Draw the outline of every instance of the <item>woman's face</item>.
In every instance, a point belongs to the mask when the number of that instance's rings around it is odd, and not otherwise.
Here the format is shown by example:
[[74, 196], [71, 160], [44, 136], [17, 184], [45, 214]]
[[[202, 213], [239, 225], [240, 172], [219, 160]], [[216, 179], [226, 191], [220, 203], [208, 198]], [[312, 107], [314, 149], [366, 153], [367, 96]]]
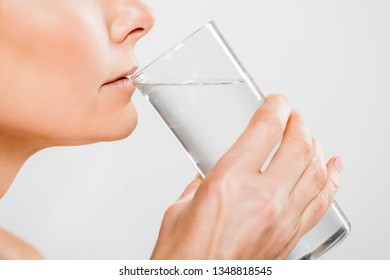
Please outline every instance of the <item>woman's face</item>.
[[128, 80], [117, 80], [135, 70], [136, 63], [134, 56], [135, 43], [150, 30], [154, 22], [153, 14], [147, 6], [137, 0], [36, 0], [32, 1], [20, 0], [0, 0], [0, 134], [33, 139], [47, 146], [58, 145], [74, 145], [121, 139], [127, 136], [135, 129], [137, 122], [137, 114], [130, 100], [135, 88]]

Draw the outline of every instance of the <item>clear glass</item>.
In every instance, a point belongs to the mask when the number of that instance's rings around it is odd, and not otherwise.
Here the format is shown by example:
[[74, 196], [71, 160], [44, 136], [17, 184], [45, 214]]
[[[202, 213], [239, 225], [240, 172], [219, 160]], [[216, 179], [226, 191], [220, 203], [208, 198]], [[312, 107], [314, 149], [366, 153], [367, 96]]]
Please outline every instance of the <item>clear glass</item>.
[[[204, 178], [209, 171], [223, 154], [230, 148], [244, 130], [256, 110], [263, 102], [264, 96], [237, 58], [213, 22], [210, 22], [192, 34], [178, 45], [168, 51], [131, 77], [136, 83], [137, 87], [150, 104]], [[288, 257], [290, 259], [316, 259], [340, 242], [346, 237], [350, 230], [350, 224], [335, 202], [319, 224], [303, 237]]]

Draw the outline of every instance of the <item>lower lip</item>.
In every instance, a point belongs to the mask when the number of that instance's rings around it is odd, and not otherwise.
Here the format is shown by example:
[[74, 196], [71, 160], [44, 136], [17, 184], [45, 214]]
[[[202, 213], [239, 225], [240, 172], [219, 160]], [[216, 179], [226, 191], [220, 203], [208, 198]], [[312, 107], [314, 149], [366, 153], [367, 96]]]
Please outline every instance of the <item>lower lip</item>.
[[123, 94], [130, 97], [131, 98], [136, 88], [135, 84], [131, 79], [127, 78], [123, 78], [103, 85], [103, 88], [110, 89], [108, 90], [114, 92], [117, 94]]
[[119, 79], [115, 81], [105, 84], [105, 86], [123, 87], [130, 88], [128, 87], [134, 88], [135, 86], [134, 82], [130, 79], [126, 77]]

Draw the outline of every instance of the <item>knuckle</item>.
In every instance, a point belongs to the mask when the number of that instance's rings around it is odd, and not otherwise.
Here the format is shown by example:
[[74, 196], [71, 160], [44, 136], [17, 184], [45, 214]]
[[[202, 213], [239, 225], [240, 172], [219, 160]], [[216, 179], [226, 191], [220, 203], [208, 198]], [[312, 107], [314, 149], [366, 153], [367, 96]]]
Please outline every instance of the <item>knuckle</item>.
[[206, 177], [207, 182], [206, 187], [209, 194], [213, 196], [220, 196], [221, 194], [231, 190], [233, 186], [241, 185], [244, 183], [238, 181], [240, 180], [234, 175], [235, 173], [230, 169], [232, 168], [226, 168], [222, 170], [212, 170], [214, 171], [209, 178]]
[[288, 106], [288, 107], [290, 106], [287, 100], [284, 96], [280, 94], [272, 93], [273, 94], [269, 94], [267, 98], [268, 100], [272, 100], [272, 101], [284, 106]]
[[260, 215], [263, 221], [270, 225], [272, 225], [275, 223], [276, 223], [278, 215], [276, 214], [278, 213], [277, 208], [276, 208], [274, 203], [266, 202], [266, 204], [262, 202], [262, 206], [260, 210]]
[[313, 163], [315, 167], [314, 170], [313, 178], [314, 180], [314, 184], [320, 189], [321, 189], [326, 185], [327, 181], [327, 170], [324, 165], [320, 162], [319, 163], [318, 161]]
[[324, 197], [322, 196], [323, 195], [319, 196], [315, 199], [313, 207], [311, 207], [310, 216], [311, 222], [313, 222], [315, 223], [319, 221], [325, 213], [327, 208], [327, 203]]
[[325, 193], [321, 193], [317, 198], [315, 202], [314, 216], [318, 218], [316, 219], [320, 219], [326, 212], [330, 204], [329, 200], [329, 196], [324, 192]]
[[[309, 134], [311, 135], [311, 129], [305, 117], [301, 115], [298, 111], [294, 110], [293, 109], [290, 115], [290, 118], [292, 125], [296, 131], [298, 131], [307, 135]], [[313, 137], [311, 136], [307, 139], [310, 143], [312, 147], [313, 144]]]
[[171, 223], [175, 220], [176, 220], [178, 213], [177, 205], [175, 204], [173, 204], [167, 208], [164, 214], [162, 226], [167, 225], [173, 224]]
[[280, 224], [279, 228], [281, 238], [279, 238], [285, 242], [291, 240], [295, 234], [296, 233], [298, 232], [298, 224], [294, 224], [286, 221]]
[[173, 215], [174, 217], [175, 209], [175, 205], [173, 204], [174, 205], [170, 205], [166, 210], [164, 214], [164, 220], [169, 220]]
[[274, 199], [267, 199], [265, 198], [259, 202], [259, 211], [262, 222], [266, 222], [268, 225], [272, 226], [278, 222], [280, 210], [280, 204]]
[[174, 223], [176, 214], [175, 216], [174, 212], [171, 207], [173, 207], [171, 206], [168, 208], [167, 208], [164, 214], [161, 224], [161, 230], [164, 230], [171, 227]]
[[[242, 169], [241, 163], [253, 157], [253, 149], [250, 147], [244, 147], [240, 149], [231, 149], [221, 157], [215, 165], [215, 167], [209, 172], [222, 173], [220, 172], [227, 173], [225, 172], [232, 173], [239, 173], [238, 170]], [[223, 176], [223, 174], [220, 174], [216, 176]]]
[[304, 125], [308, 125], [306, 118], [298, 111], [294, 109], [293, 109], [291, 113], [291, 117], [295, 119], [299, 124]]
[[320, 216], [321, 217], [325, 214], [328, 208], [329, 204], [328, 199], [324, 197], [324, 198], [318, 200], [317, 205], [317, 210]]
[[337, 193], [339, 189], [339, 184], [338, 180], [336, 180], [332, 175], [329, 179], [329, 186], [330, 190], [333, 195]]
[[312, 143], [308, 141], [301, 137], [295, 137], [290, 139], [290, 144], [292, 151], [297, 158], [301, 158], [303, 161], [308, 162], [312, 159], [313, 155], [313, 150]]
[[264, 111], [259, 117], [254, 119], [254, 125], [260, 129], [262, 134], [263, 133], [270, 134], [277, 136], [282, 135], [283, 132], [285, 128], [283, 121], [274, 113], [269, 111]]
[[277, 227], [276, 232], [280, 233], [276, 235], [280, 236], [279, 237], [286, 235], [286, 233], [294, 229], [293, 226], [292, 219], [288, 218], [286, 218], [278, 221], [276, 227]]

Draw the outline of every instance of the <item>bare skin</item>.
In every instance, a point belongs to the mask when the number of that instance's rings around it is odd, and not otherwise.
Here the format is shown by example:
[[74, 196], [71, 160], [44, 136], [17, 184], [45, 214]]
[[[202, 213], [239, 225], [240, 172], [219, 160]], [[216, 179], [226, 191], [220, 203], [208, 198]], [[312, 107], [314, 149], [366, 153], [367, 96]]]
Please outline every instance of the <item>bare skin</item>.
[[[77, 0], [37, 0], [33, 1], [13, 0], [0, 0], [0, 198], [5, 194], [20, 169], [30, 156], [46, 147], [77, 145], [119, 140], [129, 136], [137, 126], [137, 115], [131, 100], [135, 87], [128, 81], [114, 82], [135, 69], [134, 46], [153, 27], [154, 17], [150, 9], [138, 0], [101, 0], [97, 1]], [[279, 259], [285, 258], [305, 232], [311, 229], [325, 213], [333, 201], [341, 177], [343, 164], [342, 159], [337, 157], [330, 159], [326, 164], [319, 144], [313, 137], [307, 124], [297, 111], [292, 111], [287, 101], [279, 95], [270, 95], [257, 111], [241, 136], [210, 172], [204, 180], [199, 177], [189, 184], [180, 199], [168, 209], [163, 220], [158, 240], [151, 257], [157, 259]], [[40, 259], [44, 256], [35, 248], [5, 230], [0, 230], [0, 259]], [[284, 137], [282, 144], [266, 170], [260, 174], [261, 167], [280, 137]]]
[[[342, 158], [332, 158], [325, 167], [322, 150], [316, 139], [312, 137], [306, 122], [296, 111], [292, 112], [287, 102], [280, 95], [270, 95], [252, 118], [247, 128], [234, 145], [219, 161], [203, 181], [199, 176], [189, 185], [178, 201], [167, 210], [162, 225], [158, 241], [152, 256], [155, 259], [284, 259], [302, 236], [314, 226], [324, 215], [332, 202], [337, 191], [343, 167]], [[259, 173], [259, 166], [263, 165], [275, 144], [283, 134], [283, 142], [264, 173]]]
[[44, 259], [42, 255], [39, 251], [29, 244], [21, 239], [10, 233], [4, 230], [0, 230], [0, 259], [5, 260], [5, 259], [16, 260], [21, 260], [26, 259], [33, 260], [37, 260]]

